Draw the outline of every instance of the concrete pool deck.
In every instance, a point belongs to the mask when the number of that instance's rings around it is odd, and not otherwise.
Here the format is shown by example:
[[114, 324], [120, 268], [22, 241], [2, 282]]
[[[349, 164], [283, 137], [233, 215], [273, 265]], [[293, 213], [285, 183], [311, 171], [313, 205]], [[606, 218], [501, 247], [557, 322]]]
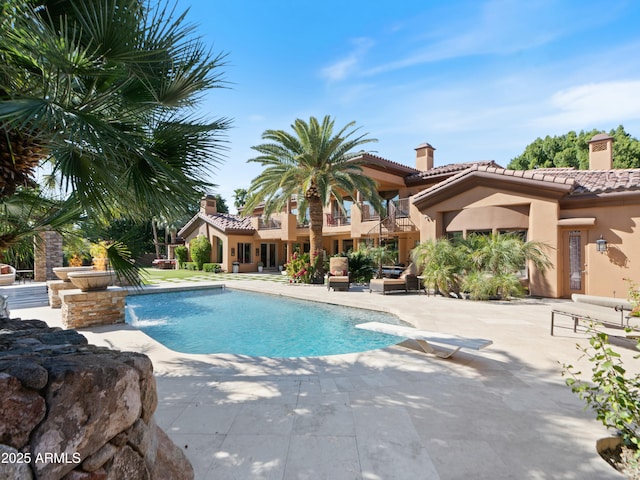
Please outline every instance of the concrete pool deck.
[[[347, 292], [328, 292], [325, 287], [239, 280], [225, 282], [229, 287], [387, 311], [423, 329], [492, 340], [494, 344], [479, 352], [464, 350], [445, 360], [400, 346], [355, 354], [299, 359], [275, 359], [228, 355], [188, 355], [170, 351], [137, 330], [124, 325], [79, 330], [92, 343], [118, 349], [143, 352], [152, 359], [157, 376], [159, 399], [155, 420], [184, 451], [193, 464], [197, 479], [441, 479], [624, 479], [596, 455], [595, 440], [609, 434], [563, 382], [561, 363], [573, 363], [590, 372], [589, 364], [581, 359], [575, 343], [586, 344], [584, 332], [573, 333], [568, 319], [553, 337], [549, 335], [550, 307], [556, 300], [527, 300], [515, 302], [475, 302], [412, 294], [379, 295], [356, 287]], [[53, 326], [60, 326], [60, 311], [44, 307], [11, 311], [11, 317], [43, 319]], [[630, 343], [617, 348], [630, 371], [637, 367], [636, 351]]]

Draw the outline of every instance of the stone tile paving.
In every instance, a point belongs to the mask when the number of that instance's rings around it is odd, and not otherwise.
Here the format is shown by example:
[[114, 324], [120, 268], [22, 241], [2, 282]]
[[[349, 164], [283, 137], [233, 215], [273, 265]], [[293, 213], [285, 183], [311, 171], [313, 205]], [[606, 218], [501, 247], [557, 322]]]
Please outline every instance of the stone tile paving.
[[[261, 281], [248, 281], [228, 281], [228, 286], [391, 312], [421, 328], [474, 337], [491, 338], [495, 344], [480, 352], [460, 352], [447, 361], [401, 346], [354, 354], [315, 358], [275, 359], [228, 355], [185, 355], [169, 351], [137, 331], [125, 327], [83, 331], [92, 343], [144, 351], [152, 358], [157, 375], [159, 403], [155, 419], [190, 458], [198, 479], [354, 479], [371, 480], [417, 478], [431, 480], [486, 479], [550, 479], [602, 480], [623, 478], [602, 461], [594, 450], [595, 439], [608, 435], [591, 412], [584, 412], [582, 402], [566, 387], [560, 373], [562, 363], [571, 362], [589, 370], [589, 364], [581, 364], [575, 345], [586, 341], [584, 332], [573, 333], [570, 324], [552, 337], [548, 334], [550, 301], [536, 300], [506, 304], [471, 302], [419, 295], [375, 295], [359, 287], [348, 292], [328, 292], [326, 288]], [[634, 367], [634, 348], [621, 351], [628, 367]]]

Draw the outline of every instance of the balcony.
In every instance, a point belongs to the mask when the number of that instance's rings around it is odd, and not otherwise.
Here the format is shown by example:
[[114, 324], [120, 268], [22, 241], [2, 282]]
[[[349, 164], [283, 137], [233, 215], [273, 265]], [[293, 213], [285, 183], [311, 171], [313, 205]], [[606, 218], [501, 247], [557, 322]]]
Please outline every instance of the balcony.
[[271, 218], [267, 219], [261, 218], [259, 218], [258, 223], [258, 229], [261, 230], [274, 230], [281, 229], [282, 227], [282, 221]]
[[334, 227], [347, 226], [351, 225], [351, 220], [350, 216], [340, 215], [335, 215], [328, 213], [325, 216], [325, 226], [330, 227]]
[[362, 215], [362, 222], [373, 221], [380, 221], [380, 215], [374, 210], [373, 206], [366, 203], [362, 203], [360, 204]]

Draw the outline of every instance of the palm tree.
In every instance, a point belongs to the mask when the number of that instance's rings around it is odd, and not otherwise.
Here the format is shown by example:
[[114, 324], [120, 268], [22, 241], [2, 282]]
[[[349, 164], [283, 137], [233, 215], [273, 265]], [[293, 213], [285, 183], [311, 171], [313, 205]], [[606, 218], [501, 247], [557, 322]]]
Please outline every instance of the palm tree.
[[224, 85], [218, 73], [224, 57], [211, 55], [199, 39], [190, 35], [192, 27], [184, 24], [184, 17], [161, 3], [153, 9], [143, 0], [108, 0], [97, 2], [78, 0], [6, 0], [0, 8], [0, 201], [13, 195], [17, 188], [34, 187], [34, 169], [46, 163], [67, 192], [72, 191], [85, 211], [96, 209], [106, 216], [124, 215], [146, 221], [152, 214], [172, 216], [197, 200], [209, 184], [204, 180], [212, 163], [219, 162], [220, 136], [230, 123], [225, 119], [206, 121], [193, 117], [192, 111], [204, 90]]
[[531, 262], [537, 269], [543, 272], [552, 265], [544, 251], [547, 247], [544, 243], [532, 241], [523, 241], [519, 236], [512, 234], [505, 234], [493, 233], [489, 235], [472, 235], [466, 240], [470, 253], [470, 260], [477, 270], [488, 272], [495, 276], [503, 274], [514, 274], [525, 268], [527, 262]]
[[377, 211], [382, 211], [382, 201], [378, 195], [376, 182], [363, 173], [362, 164], [357, 158], [362, 152], [354, 150], [364, 144], [376, 141], [358, 133], [359, 128], [353, 128], [356, 122], [351, 122], [334, 134], [334, 120], [329, 116], [325, 116], [321, 123], [314, 116], [307, 122], [298, 118], [292, 126], [293, 134], [282, 130], [266, 130], [261, 137], [269, 143], [251, 147], [262, 155], [248, 161], [260, 163], [264, 168], [263, 172], [253, 179], [249, 189], [243, 215], [251, 214], [259, 202], [264, 202], [264, 212], [268, 217], [271, 213], [283, 211], [292, 198], [296, 198], [299, 217], [303, 219], [308, 207], [309, 215], [310, 247], [312, 257], [322, 249], [323, 227], [323, 209], [334, 199], [342, 209], [344, 197], [356, 198], [358, 192], [373, 205]]
[[241, 208], [243, 208], [246, 202], [247, 193], [247, 189], [242, 188], [239, 188], [235, 189], [233, 194], [234, 200], [234, 205], [239, 212]]
[[411, 256], [412, 260], [422, 272], [423, 281], [428, 287], [433, 287], [445, 295], [453, 294], [458, 295], [460, 291], [460, 284], [465, 267], [467, 262], [465, 252], [446, 238], [441, 238], [436, 240], [426, 240], [415, 247], [411, 252]]
[[[155, 215], [174, 217], [181, 215], [211, 186], [206, 180], [212, 165], [220, 161], [221, 135], [230, 124], [225, 118], [209, 121], [192, 116], [204, 90], [224, 86], [219, 73], [224, 57], [212, 55], [184, 22], [185, 14], [179, 15], [162, 2], [155, 6], [143, 0], [108, 0], [97, 2], [82, 0], [6, 0], [0, 4], [0, 207], [25, 189], [34, 189], [35, 169], [45, 164], [78, 212], [103, 219], [128, 218], [143, 223]], [[0, 250], [31, 233], [23, 228], [18, 231], [2, 217], [0, 221]], [[126, 250], [116, 241], [109, 253], [112, 265], [130, 266], [120, 255]]]

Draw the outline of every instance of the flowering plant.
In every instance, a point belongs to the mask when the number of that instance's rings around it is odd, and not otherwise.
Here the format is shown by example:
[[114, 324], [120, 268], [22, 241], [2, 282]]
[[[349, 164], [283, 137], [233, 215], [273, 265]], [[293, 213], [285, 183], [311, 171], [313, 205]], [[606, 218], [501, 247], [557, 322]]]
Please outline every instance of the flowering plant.
[[289, 263], [285, 264], [286, 271], [290, 279], [290, 282], [297, 283], [310, 283], [313, 270], [310, 260], [310, 255], [307, 253], [294, 252]]

